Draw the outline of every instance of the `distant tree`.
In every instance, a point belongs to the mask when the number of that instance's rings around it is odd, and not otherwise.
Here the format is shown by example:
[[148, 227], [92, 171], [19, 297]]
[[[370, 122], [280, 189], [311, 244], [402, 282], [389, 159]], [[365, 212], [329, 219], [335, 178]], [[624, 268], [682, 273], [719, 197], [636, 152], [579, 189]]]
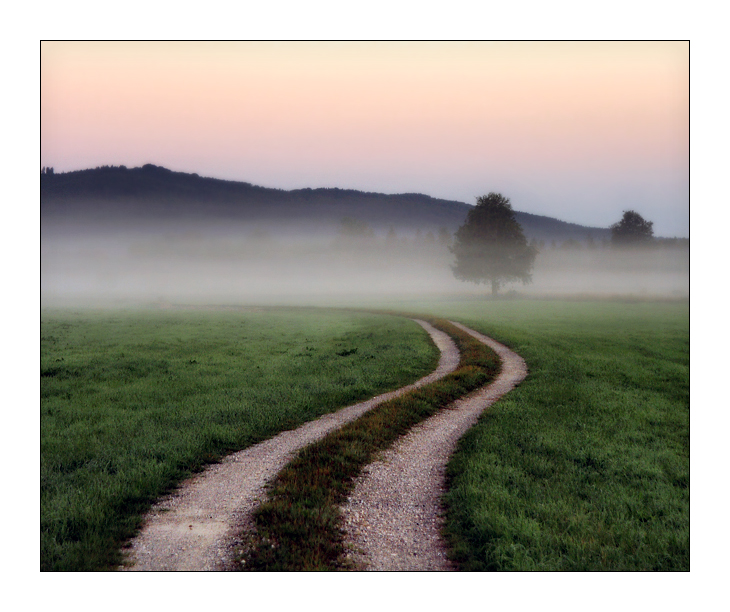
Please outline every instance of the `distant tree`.
[[653, 222], [645, 220], [640, 214], [632, 210], [624, 211], [623, 217], [620, 221], [610, 226], [612, 234], [611, 239], [613, 245], [618, 246], [645, 244], [649, 242], [653, 239]]
[[390, 247], [394, 246], [398, 240], [395, 228], [391, 225], [387, 233], [386, 238], [386, 244]]
[[374, 246], [375, 234], [374, 230], [365, 221], [350, 217], [346, 217], [341, 220], [338, 232], [333, 244], [338, 249], [353, 253], [358, 250], [368, 249]]
[[535, 247], [529, 245], [520, 224], [516, 220], [509, 199], [498, 193], [493, 192], [478, 198], [476, 207], [469, 211], [465, 223], [456, 231], [454, 244], [450, 251], [456, 256], [456, 263], [452, 268], [455, 278], [477, 284], [491, 282], [492, 294], [496, 295], [503, 284], [520, 280], [524, 284], [532, 281], [531, 272], [537, 252]]
[[569, 240], [564, 241], [560, 247], [561, 250], [579, 250], [583, 247], [580, 242], [572, 238], [567, 239]]
[[359, 219], [348, 217], [341, 219], [339, 233], [341, 237], [349, 239], [368, 239], [374, 237], [374, 230], [365, 222]]
[[445, 226], [440, 226], [438, 234], [438, 241], [441, 245], [446, 247], [450, 246], [451, 240], [451, 234]]

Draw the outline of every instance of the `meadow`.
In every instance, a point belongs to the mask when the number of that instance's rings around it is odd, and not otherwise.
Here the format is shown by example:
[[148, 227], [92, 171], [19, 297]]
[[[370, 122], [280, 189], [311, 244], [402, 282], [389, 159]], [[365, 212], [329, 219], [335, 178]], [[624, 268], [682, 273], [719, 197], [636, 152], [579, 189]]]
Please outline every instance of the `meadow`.
[[253, 571], [310, 571], [360, 569], [347, 559], [340, 507], [346, 502], [355, 485], [355, 479], [362, 469], [413, 427], [466, 394], [486, 384], [496, 376], [500, 368], [499, 358], [491, 349], [447, 321], [430, 318], [429, 323], [452, 337], [459, 351], [460, 357], [457, 369], [439, 380], [380, 404], [357, 419], [304, 448], [273, 480], [266, 500], [254, 513], [256, 529], [239, 560], [241, 569]]
[[453, 556], [462, 570], [628, 571], [689, 570], [689, 305], [685, 302], [599, 301], [473, 301], [456, 303], [421, 303], [420, 308], [457, 320], [510, 346], [526, 359], [530, 374], [525, 381], [492, 407], [464, 437], [448, 468], [447, 533]]
[[[632, 571], [689, 570], [689, 309], [687, 301], [464, 299], [377, 303], [380, 307], [457, 320], [510, 346], [525, 358], [530, 372], [525, 382], [489, 409], [461, 442], [448, 467], [449, 490], [445, 498], [448, 540], [453, 558], [462, 570]], [[119, 561], [118, 547], [133, 533], [142, 512], [164, 491], [208, 462], [345, 404], [412, 381], [435, 366], [438, 355], [419, 326], [403, 318], [323, 309], [243, 309], [237, 312], [193, 311], [143, 312], [44, 312], [42, 319], [41, 405], [42, 447], [42, 569], [107, 569]], [[365, 442], [393, 422], [374, 413], [367, 422]], [[255, 568], [287, 567], [287, 559], [258, 557]], [[274, 530], [275, 512], [264, 508], [263, 522]], [[314, 447], [299, 454], [298, 467], [309, 464]]]
[[183, 479], [231, 451], [238, 450], [345, 405], [409, 383], [435, 369], [439, 353], [421, 327], [405, 318], [351, 312], [281, 308], [273, 309], [133, 311], [43, 310], [41, 320], [41, 570], [109, 570], [121, 562], [120, 548], [131, 537], [151, 503]]

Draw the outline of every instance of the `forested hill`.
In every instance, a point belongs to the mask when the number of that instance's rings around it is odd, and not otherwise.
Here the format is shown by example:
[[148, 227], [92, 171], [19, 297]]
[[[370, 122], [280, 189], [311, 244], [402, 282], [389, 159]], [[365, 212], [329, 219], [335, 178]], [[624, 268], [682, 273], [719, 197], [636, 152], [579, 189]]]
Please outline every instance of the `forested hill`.
[[[79, 219], [113, 222], [119, 219], [131, 222], [187, 220], [212, 221], [253, 221], [269, 225], [320, 224], [323, 228], [336, 226], [343, 218], [348, 217], [364, 221], [378, 231], [385, 231], [391, 226], [400, 230], [437, 230], [442, 226], [453, 232], [463, 223], [470, 205], [413, 193], [391, 195], [336, 188], [300, 189], [289, 191], [256, 186], [249, 183], [207, 178], [148, 164], [139, 168], [131, 168], [110, 166], [58, 174], [49, 172], [41, 173], [41, 208], [42, 222], [50, 223], [58, 219], [70, 220]], [[540, 240], [603, 240], [610, 236], [609, 229], [588, 227], [563, 222], [549, 217], [516, 212], [516, 216], [528, 237]]]

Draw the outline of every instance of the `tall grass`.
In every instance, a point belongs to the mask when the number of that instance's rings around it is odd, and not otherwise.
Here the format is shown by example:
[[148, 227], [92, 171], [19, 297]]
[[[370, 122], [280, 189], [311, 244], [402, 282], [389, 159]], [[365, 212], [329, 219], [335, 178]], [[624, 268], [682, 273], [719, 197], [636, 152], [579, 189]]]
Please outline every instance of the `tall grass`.
[[267, 311], [213, 312], [143, 312], [43, 311], [41, 323], [41, 570], [95, 570], [112, 568], [122, 560], [118, 549], [134, 533], [150, 504], [182, 479], [230, 451], [238, 450], [355, 401], [407, 384], [435, 368], [439, 353], [419, 325], [402, 318], [330, 311], [276, 309]]

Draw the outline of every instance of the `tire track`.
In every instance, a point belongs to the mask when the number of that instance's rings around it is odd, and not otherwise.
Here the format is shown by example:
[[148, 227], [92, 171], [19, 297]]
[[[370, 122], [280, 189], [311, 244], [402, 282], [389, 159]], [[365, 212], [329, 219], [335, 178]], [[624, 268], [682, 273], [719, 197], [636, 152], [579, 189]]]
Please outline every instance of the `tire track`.
[[450, 336], [421, 320], [413, 319], [427, 331], [441, 352], [439, 364], [434, 372], [410, 385], [325, 415], [294, 430], [284, 431], [270, 439], [228, 456], [182, 484], [175, 493], [158, 502], [146, 516], [143, 529], [132, 541], [127, 553], [127, 560], [122, 569], [134, 571], [207, 571], [231, 569], [236, 549], [253, 529], [252, 513], [265, 498], [265, 486], [294, 456], [297, 451], [365, 413], [385, 401], [444, 377], [458, 367], [459, 352]]
[[454, 569], [447, 557], [445, 544], [441, 536], [443, 521], [441, 498], [445, 490], [446, 465], [459, 439], [475, 423], [482, 412], [525, 378], [527, 370], [524, 360], [505, 346], [458, 323], [451, 322], [494, 350], [502, 361], [501, 372], [493, 382], [454, 402], [448, 407], [415, 427], [381, 455], [380, 459], [364, 469], [346, 505], [342, 507], [349, 559], [357, 568], [379, 571], [445, 571]]

